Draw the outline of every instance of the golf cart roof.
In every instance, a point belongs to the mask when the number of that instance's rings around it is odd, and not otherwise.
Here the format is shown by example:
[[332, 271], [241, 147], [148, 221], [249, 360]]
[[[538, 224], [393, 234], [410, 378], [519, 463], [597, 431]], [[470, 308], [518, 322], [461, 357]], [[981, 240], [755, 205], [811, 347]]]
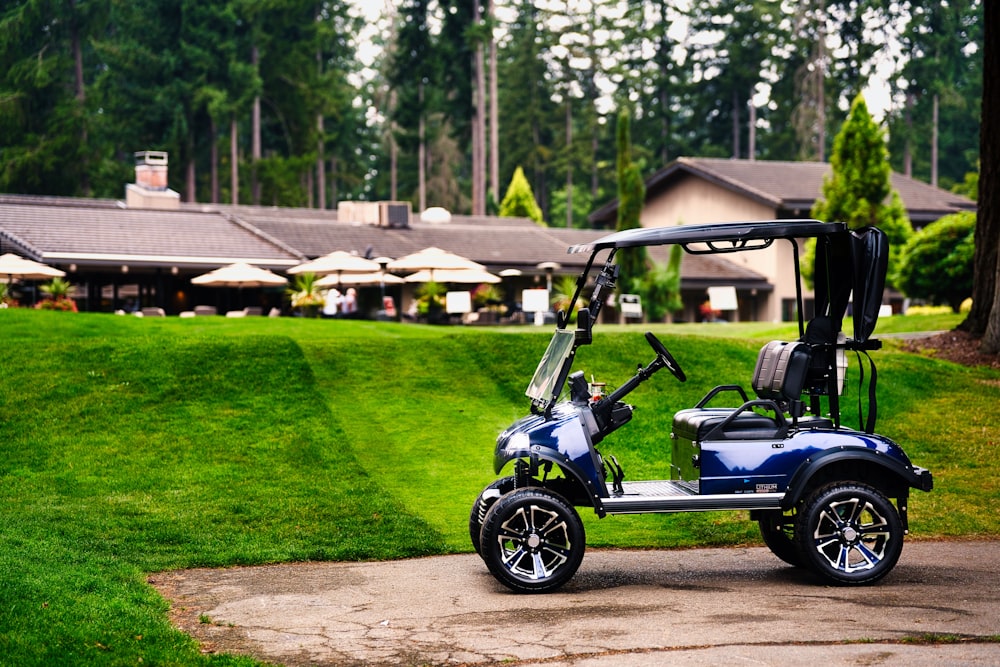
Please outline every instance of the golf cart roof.
[[[686, 245], [691, 244], [707, 244], [716, 252], [744, 249], [751, 242], [768, 242], [778, 238], [807, 238], [842, 233], [847, 229], [845, 223], [827, 223], [815, 220], [776, 220], [675, 226], [671, 227], [637, 228], [613, 233], [589, 243], [572, 246], [567, 250], [569, 254], [591, 252], [612, 248], [616, 249], [633, 247], [672, 244]], [[717, 245], [725, 243], [731, 244], [728, 249]]]

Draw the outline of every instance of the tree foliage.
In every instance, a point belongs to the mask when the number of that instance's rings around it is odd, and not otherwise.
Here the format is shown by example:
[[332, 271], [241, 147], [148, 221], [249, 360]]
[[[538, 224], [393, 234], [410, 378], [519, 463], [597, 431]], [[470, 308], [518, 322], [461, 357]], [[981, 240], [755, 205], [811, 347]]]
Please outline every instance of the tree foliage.
[[961, 212], [941, 218], [914, 234], [902, 249], [895, 284], [908, 297], [927, 300], [936, 305], [948, 305], [957, 313], [962, 302], [972, 294], [975, 214], [971, 212]]
[[[472, 203], [473, 52], [489, 33], [498, 36], [499, 104], [499, 182], [507, 182], [521, 165], [546, 220], [583, 225], [580, 203], [594, 208], [617, 196], [616, 110], [631, 108], [631, 157], [645, 175], [681, 155], [813, 159], [827, 155], [841, 111], [868, 81], [880, 52], [892, 54], [892, 40], [900, 40], [905, 54], [888, 78], [898, 84], [888, 115], [893, 164], [900, 169], [907, 144], [917, 178], [930, 174], [931, 107], [939, 99], [940, 182], [948, 188], [973, 168], [977, 155], [985, 4], [982, 0], [928, 3], [867, 0], [707, 0], [686, 5], [653, 0], [497, 1], [496, 22], [484, 20], [470, 0], [407, 0], [386, 4], [386, 15], [368, 29], [356, 15], [360, 0], [136, 0], [126, 3], [104, 0], [12, 0], [0, 7], [0, 190], [26, 193], [117, 197], [131, 176], [133, 151], [166, 149], [170, 154], [170, 185], [192, 200], [228, 200], [237, 192], [244, 203], [303, 205], [340, 199], [418, 198], [418, 162], [423, 162], [427, 202], [465, 213]], [[372, 63], [369, 45], [387, 46]], [[250, 120], [259, 101], [260, 132]]]
[[[640, 215], [645, 202], [645, 185], [638, 165], [633, 162], [631, 156], [630, 114], [628, 110], [619, 111], [616, 135], [618, 187], [618, 215], [616, 228], [620, 231], [641, 227]], [[619, 292], [630, 293], [641, 291], [647, 268], [648, 254], [643, 246], [621, 250], [618, 255], [618, 262], [620, 267]]]
[[[891, 172], [883, 132], [873, 121], [862, 96], [858, 95], [852, 104], [850, 114], [835, 139], [830, 162], [832, 171], [824, 180], [821, 198], [815, 202], [811, 215], [819, 220], [846, 222], [851, 229], [859, 229], [868, 226], [880, 227], [886, 234], [890, 243], [889, 278], [895, 275], [899, 254], [912, 232], [910, 222], [897, 192], [892, 189], [890, 179]], [[811, 267], [812, 263], [808, 257], [804, 266]]]
[[542, 213], [535, 200], [531, 187], [526, 178], [521, 167], [517, 167], [503, 199], [500, 204], [499, 215], [503, 217], [526, 217], [538, 223], [544, 224]]

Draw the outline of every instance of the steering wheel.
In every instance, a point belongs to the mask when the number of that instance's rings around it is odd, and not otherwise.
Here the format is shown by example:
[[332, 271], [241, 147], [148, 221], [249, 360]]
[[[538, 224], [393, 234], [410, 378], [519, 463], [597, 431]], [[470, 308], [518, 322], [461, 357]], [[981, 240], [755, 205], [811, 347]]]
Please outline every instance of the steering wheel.
[[646, 332], [645, 335], [647, 341], [656, 353], [663, 364], [681, 383], [686, 381], [686, 375], [678, 363], [658, 338], [651, 332]]

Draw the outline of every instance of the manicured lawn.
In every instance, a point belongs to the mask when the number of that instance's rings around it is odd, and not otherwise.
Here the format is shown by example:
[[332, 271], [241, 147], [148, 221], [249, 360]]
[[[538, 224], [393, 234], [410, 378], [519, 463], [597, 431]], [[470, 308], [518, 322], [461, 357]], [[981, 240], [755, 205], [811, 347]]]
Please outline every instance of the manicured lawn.
[[[150, 318], [0, 310], [5, 350], [0, 365], [0, 664], [238, 664], [254, 663], [229, 656], [202, 656], [192, 641], [168, 625], [165, 603], [145, 581], [147, 574], [167, 569], [308, 560], [385, 559], [469, 550], [467, 524], [470, 503], [493, 477], [492, 448], [497, 433], [527, 410], [523, 390], [550, 335], [550, 328], [480, 329], [298, 319]], [[935, 472], [935, 491], [910, 497], [912, 538], [1000, 535], [1000, 518], [988, 509], [1000, 495], [995, 453], [1000, 434], [1000, 373], [966, 368], [901, 352], [891, 346], [875, 354], [879, 372], [879, 431], [899, 441], [915, 461]], [[788, 325], [733, 324], [653, 326], [691, 378], [683, 386], [664, 372], [633, 393], [636, 418], [601, 446], [621, 461], [630, 480], [667, 476], [671, 413], [692, 404], [719, 381], [748, 384], [762, 339], [795, 337]], [[758, 543], [757, 529], [737, 513], [604, 518], [585, 512], [589, 544], [636, 548]], [[653, 357], [637, 326], [597, 328], [594, 347], [580, 349], [576, 366], [614, 386]], [[953, 327], [937, 320], [886, 319], [886, 332]], [[856, 423], [858, 365], [851, 360], [844, 423]]]

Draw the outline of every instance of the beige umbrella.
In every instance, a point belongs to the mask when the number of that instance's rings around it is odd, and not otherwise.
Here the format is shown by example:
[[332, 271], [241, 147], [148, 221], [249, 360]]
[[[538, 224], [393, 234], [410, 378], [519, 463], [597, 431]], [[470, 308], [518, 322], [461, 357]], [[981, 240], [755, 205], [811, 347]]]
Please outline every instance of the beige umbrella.
[[485, 270], [485, 266], [466, 258], [435, 247], [430, 247], [415, 253], [401, 257], [387, 264], [387, 269], [398, 272], [427, 270], [433, 272], [440, 270], [468, 269]]
[[213, 287], [252, 287], [279, 286], [287, 284], [287, 279], [268, 270], [243, 262], [238, 262], [190, 279], [192, 284]]
[[418, 283], [434, 282], [443, 283], [488, 283], [495, 284], [501, 282], [501, 278], [484, 270], [478, 269], [443, 269], [434, 271], [422, 270], [405, 277], [405, 282]]
[[381, 268], [377, 262], [343, 251], [335, 251], [316, 259], [288, 269], [289, 274], [312, 273], [318, 275], [323, 275], [347, 273], [369, 273], [376, 272]]
[[65, 272], [50, 266], [24, 258], [11, 252], [0, 255], [0, 276], [6, 276], [9, 282], [16, 278], [31, 280], [41, 280], [66, 276]]
[[317, 280], [316, 285], [322, 287], [336, 287], [339, 285], [352, 285], [357, 286], [364, 285], [397, 284], [404, 283], [403, 279], [391, 274], [387, 274], [382, 272], [374, 272], [370, 273], [352, 273], [344, 274], [339, 276], [329, 275]]

